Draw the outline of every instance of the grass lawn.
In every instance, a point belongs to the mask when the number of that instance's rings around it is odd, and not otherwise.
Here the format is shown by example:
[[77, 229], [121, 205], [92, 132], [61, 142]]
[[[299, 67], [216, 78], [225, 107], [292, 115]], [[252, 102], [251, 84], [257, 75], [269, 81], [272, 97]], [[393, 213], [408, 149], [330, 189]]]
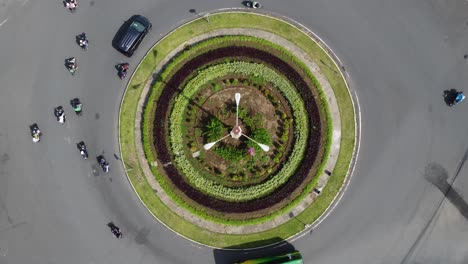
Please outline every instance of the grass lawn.
[[[289, 24], [268, 17], [245, 13], [223, 13], [209, 16], [209, 23], [204, 19], [199, 19], [186, 24], [168, 35], [163, 39], [145, 56], [131, 80], [124, 96], [120, 113], [120, 141], [122, 156], [130, 180], [136, 191], [149, 210], [159, 219], [172, 229], [182, 235], [207, 245], [220, 248], [250, 247], [262, 246], [285, 239], [304, 229], [304, 223], [311, 223], [323, 213], [334, 198], [341, 187], [348, 170], [353, 153], [355, 140], [355, 134], [354, 111], [352, 102], [344, 81], [335, 64], [325, 52], [307, 36]], [[267, 231], [253, 234], [241, 235], [229, 235], [216, 233], [204, 230], [186, 221], [167, 208], [154, 193], [145, 178], [136, 157], [137, 153], [134, 140], [135, 117], [138, 101], [145, 83], [150, 77], [156, 66], [169, 52], [189, 39], [198, 35], [221, 28], [255, 28], [277, 34], [294, 43], [309, 54], [312, 59], [318, 64], [332, 86], [340, 108], [342, 132], [341, 147], [337, 163], [333, 175], [328, 182], [321, 195], [313, 204], [294, 219], [282, 225]]]

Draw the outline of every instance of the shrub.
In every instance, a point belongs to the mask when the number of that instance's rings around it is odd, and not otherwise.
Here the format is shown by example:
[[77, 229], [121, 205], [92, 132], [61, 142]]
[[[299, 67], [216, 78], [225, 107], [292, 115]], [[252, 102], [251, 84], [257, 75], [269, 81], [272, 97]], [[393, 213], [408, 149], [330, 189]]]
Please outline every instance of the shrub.
[[214, 82], [212, 83], [212, 87], [211, 89], [213, 93], [215, 93], [221, 90], [221, 86], [218, 82]]
[[206, 132], [202, 134], [206, 137], [209, 142], [214, 141], [219, 139], [226, 134], [226, 129], [224, 125], [219, 119], [215, 118], [211, 118], [207, 126], [206, 127]]
[[237, 162], [244, 158], [246, 155], [245, 151], [241, 150], [236, 148], [223, 146], [218, 146], [220, 147], [216, 147], [213, 151], [219, 156], [226, 160], [233, 162]]

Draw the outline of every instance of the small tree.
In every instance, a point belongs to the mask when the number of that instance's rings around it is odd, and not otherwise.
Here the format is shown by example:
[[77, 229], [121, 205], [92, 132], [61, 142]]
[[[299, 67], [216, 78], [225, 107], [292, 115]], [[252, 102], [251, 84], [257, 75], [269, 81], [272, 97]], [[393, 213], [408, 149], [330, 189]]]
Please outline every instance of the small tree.
[[226, 134], [226, 130], [223, 123], [219, 120], [216, 118], [211, 118], [207, 126], [206, 125], [206, 130], [203, 134], [205, 137], [206, 135], [207, 140], [210, 141], [216, 140], [220, 138]]

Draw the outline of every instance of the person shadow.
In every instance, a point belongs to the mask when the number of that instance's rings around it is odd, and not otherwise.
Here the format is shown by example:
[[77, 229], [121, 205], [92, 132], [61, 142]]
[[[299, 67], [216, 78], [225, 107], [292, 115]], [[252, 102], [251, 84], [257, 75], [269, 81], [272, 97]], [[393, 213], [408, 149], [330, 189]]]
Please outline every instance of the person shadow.
[[444, 100], [447, 106], [453, 106], [454, 104], [454, 102], [458, 94], [458, 91], [455, 89], [451, 89], [449, 90], [445, 90], [444, 93]]

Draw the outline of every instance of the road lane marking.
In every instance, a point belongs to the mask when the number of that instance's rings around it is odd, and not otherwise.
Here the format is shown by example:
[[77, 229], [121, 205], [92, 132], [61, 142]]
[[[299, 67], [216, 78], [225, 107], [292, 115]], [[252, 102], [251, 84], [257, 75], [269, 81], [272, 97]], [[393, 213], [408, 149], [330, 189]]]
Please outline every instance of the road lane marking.
[[8, 18], [6, 19], [2, 22], [0, 24], [0, 28], [6, 21], [7, 23]]

